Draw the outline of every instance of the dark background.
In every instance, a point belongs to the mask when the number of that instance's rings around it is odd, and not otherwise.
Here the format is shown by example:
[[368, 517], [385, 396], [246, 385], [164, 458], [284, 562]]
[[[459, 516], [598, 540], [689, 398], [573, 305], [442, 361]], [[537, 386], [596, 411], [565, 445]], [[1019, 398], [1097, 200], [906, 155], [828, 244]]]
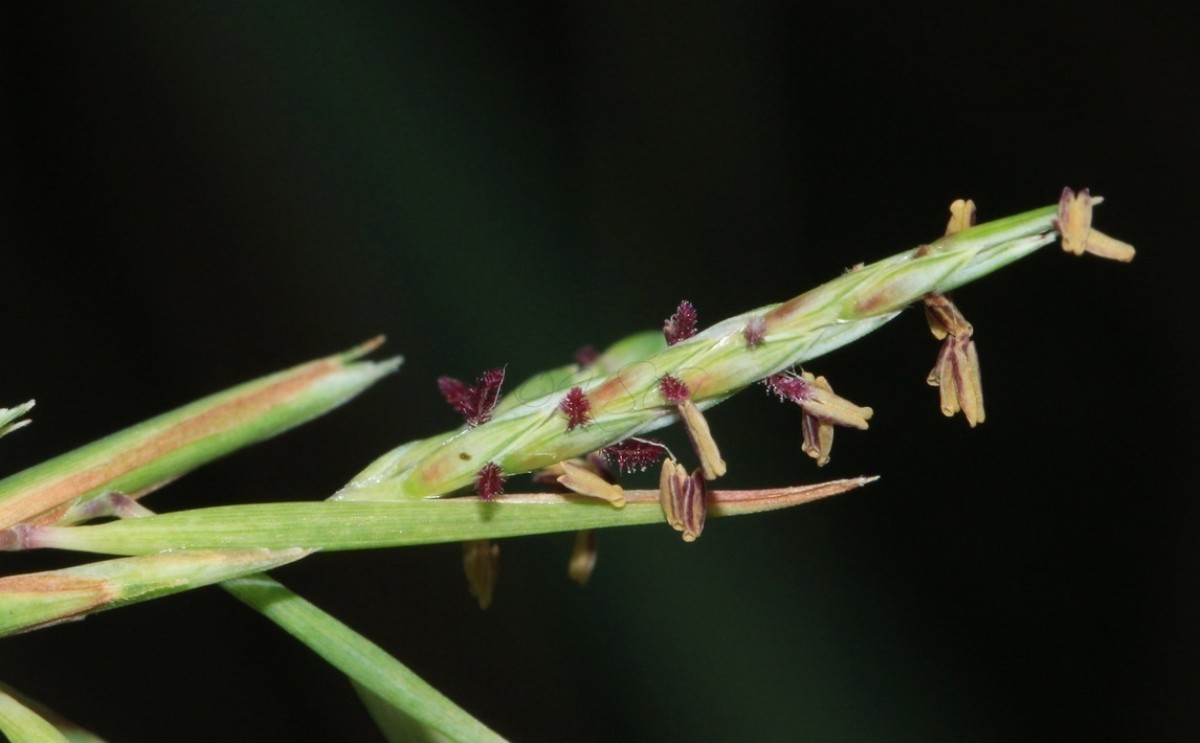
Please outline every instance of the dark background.
[[[482, 614], [467, 595], [456, 546], [318, 556], [278, 572], [283, 581], [379, 643], [496, 730], [517, 740], [1012, 740], [1059, 733], [1075, 738], [1186, 738], [1196, 733], [1196, 488], [1195, 231], [1196, 17], [1115, 4], [864, 5], [549, 3], [340, 3], [4, 5], [1, 12], [0, 406], [37, 397], [34, 426], [0, 442], [0, 466], [8, 473], [223, 387], [385, 334], [407, 365], [348, 407], [282, 438], [202, 469], [147, 501], [154, 509], [325, 497], [388, 447], [456, 426], [433, 381], [507, 363], [513, 380], [568, 360], [575, 348], [657, 325], [686, 296], [706, 322], [799, 293], [861, 260], [873, 260], [939, 236], [952, 198], [972, 196], [986, 220], [1054, 202], [1064, 184], [1106, 195], [1096, 224], [1140, 248], [1129, 267], [1047, 250], [955, 294], [980, 343], [989, 418], [978, 430], [942, 417], [924, 378], [938, 350], [918, 313], [907, 313], [873, 336], [808, 365], [849, 398], [877, 409], [869, 433], [840, 432], [832, 463], [820, 472], [799, 451], [799, 414], [751, 390], [709, 415], [737, 488], [872, 473], [884, 478], [867, 490], [788, 512], [712, 523], [696, 545], [660, 528], [602, 533], [599, 568], [586, 590], [566, 580], [567, 535], [506, 541], [496, 605]], [[0, 641], [0, 678], [114, 740], [378, 739], [346, 682], [307, 650], [217, 589], [207, 589]], [[5, 574], [80, 561], [72, 555], [7, 555]]]

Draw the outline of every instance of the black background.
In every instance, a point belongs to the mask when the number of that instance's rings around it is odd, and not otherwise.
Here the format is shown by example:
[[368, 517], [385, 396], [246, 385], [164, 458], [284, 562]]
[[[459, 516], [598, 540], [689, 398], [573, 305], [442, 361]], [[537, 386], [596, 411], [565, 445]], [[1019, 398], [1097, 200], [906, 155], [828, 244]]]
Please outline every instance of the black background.
[[[800, 293], [861, 260], [877, 259], [940, 235], [951, 199], [972, 196], [986, 220], [1054, 202], [1064, 184], [1106, 195], [1096, 224], [1140, 248], [1128, 267], [1048, 250], [956, 293], [980, 343], [989, 419], [976, 430], [941, 416], [924, 378], [938, 349], [918, 313], [906, 313], [875, 335], [808, 365], [849, 398], [877, 409], [869, 433], [840, 432], [832, 463], [820, 472], [799, 451], [799, 413], [750, 391], [709, 415], [737, 488], [872, 473], [884, 479], [856, 494], [773, 515], [713, 522], [693, 546], [663, 528], [602, 533], [598, 572], [584, 590], [566, 580], [567, 535], [506, 541], [496, 605], [482, 614], [466, 593], [457, 546], [317, 556], [277, 572], [286, 583], [382, 645], [497, 731], [518, 740], [1027, 739], [1034, 736], [1173, 738], [1194, 735], [1196, 682], [1195, 300], [1196, 19], [1134, 4], [868, 4], [838, 9], [801, 3], [241, 4], [4, 4], [0, 172], [0, 406], [36, 397], [35, 424], [0, 443], [6, 474], [218, 389], [385, 334], [407, 365], [346, 408], [286, 436], [202, 469], [146, 501], [157, 510], [257, 501], [323, 498], [388, 447], [456, 426], [433, 381], [507, 363], [512, 380], [568, 360], [575, 348], [657, 325], [686, 296], [706, 322]], [[205, 589], [0, 641], [0, 678], [113, 740], [379, 739], [345, 681], [304, 648], [217, 589]], [[79, 562], [74, 555], [7, 555], [5, 574]]]

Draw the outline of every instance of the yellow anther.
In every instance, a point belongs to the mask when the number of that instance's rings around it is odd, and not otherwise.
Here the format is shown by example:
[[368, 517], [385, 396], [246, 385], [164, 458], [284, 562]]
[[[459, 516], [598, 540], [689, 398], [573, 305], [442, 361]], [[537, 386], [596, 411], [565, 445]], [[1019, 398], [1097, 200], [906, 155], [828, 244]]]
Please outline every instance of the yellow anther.
[[572, 551], [568, 566], [568, 577], [581, 585], [586, 585], [594, 570], [597, 558], [597, 534], [595, 530], [581, 530], [576, 533]]
[[677, 405], [686, 430], [700, 459], [705, 478], [711, 480], [724, 475], [727, 469], [727, 465], [721, 456], [717, 445], [706, 420], [702, 413], [691, 400], [687, 399]]
[[476, 598], [481, 609], [486, 609], [491, 605], [499, 571], [499, 545], [486, 539], [463, 542], [463, 563], [470, 594]]
[[557, 482], [573, 492], [578, 494], [602, 499], [619, 508], [624, 506], [626, 501], [623, 490], [620, 486], [609, 482], [593, 471], [570, 460], [565, 460], [560, 463], [564, 473], [557, 478]]
[[976, 204], [971, 200], [958, 199], [950, 205], [951, 216], [946, 227], [945, 235], [950, 235], [964, 230], [974, 226], [976, 221]]
[[1069, 188], [1064, 188], [1060, 199], [1056, 225], [1061, 237], [1061, 243], [1064, 250], [1075, 255], [1080, 255], [1085, 251], [1106, 259], [1128, 262], [1134, 258], [1136, 252], [1133, 246], [1118, 240], [1096, 230], [1091, 227], [1093, 205], [1099, 198], [1093, 199], [1088, 189], [1083, 189], [1077, 194]]

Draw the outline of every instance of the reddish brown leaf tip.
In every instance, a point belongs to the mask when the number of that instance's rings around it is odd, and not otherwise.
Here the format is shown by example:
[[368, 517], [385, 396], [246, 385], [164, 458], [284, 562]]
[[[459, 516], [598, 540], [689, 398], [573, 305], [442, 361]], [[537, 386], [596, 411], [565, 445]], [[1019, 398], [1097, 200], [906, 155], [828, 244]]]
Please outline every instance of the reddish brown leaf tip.
[[438, 379], [439, 389], [448, 404], [461, 414], [470, 426], [477, 426], [490, 420], [492, 412], [498, 401], [505, 374], [503, 366], [485, 371], [476, 381], [475, 385], [468, 385], [457, 379], [445, 376]]
[[668, 452], [664, 445], [652, 439], [630, 438], [599, 450], [600, 454], [608, 463], [622, 473], [641, 472], [658, 463]]
[[382, 334], [374, 337], [358, 345], [349, 352], [348, 358], [355, 359], [368, 354], [379, 348], [386, 342], [386, 337]]
[[570, 389], [566, 395], [560, 402], [558, 407], [568, 418], [567, 430], [571, 431], [580, 426], [585, 425], [591, 420], [589, 400], [581, 388], [577, 386]]
[[690, 395], [690, 391], [687, 385], [681, 380], [671, 375], [665, 375], [660, 379], [659, 384], [660, 391], [663, 397], [668, 403], [675, 404], [681, 403], [688, 399]]
[[668, 347], [696, 335], [697, 314], [693, 305], [688, 300], [682, 300], [675, 313], [664, 322], [663, 331]]
[[743, 331], [743, 335], [749, 347], [753, 348], [762, 345], [765, 340], [765, 318], [761, 316], [756, 316], [748, 321]]
[[475, 487], [477, 495], [485, 500], [492, 500], [495, 496], [503, 494], [506, 480], [499, 465], [493, 462], [489, 462], [475, 474]]

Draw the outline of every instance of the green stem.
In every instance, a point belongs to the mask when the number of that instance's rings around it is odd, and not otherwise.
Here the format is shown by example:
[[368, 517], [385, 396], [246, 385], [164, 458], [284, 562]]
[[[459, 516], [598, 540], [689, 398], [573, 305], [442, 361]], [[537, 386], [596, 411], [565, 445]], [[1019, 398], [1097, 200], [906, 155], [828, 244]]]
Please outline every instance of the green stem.
[[224, 582], [222, 587], [291, 634], [362, 687], [419, 723], [457, 741], [503, 741], [501, 737], [459, 707], [378, 646], [266, 575], [256, 575]]
[[277, 567], [304, 557], [310, 553], [299, 549], [272, 551], [253, 548], [246, 550], [182, 550], [101, 561], [63, 569], [11, 576], [0, 578], [0, 637], [84, 617], [93, 613], [164, 596]]
[[[553, 495], [503, 496], [491, 502], [470, 498], [384, 501], [378, 502], [336, 501], [240, 505], [191, 510], [89, 526], [35, 528], [27, 534], [24, 548], [42, 547], [120, 555], [133, 555], [175, 550], [231, 550], [253, 548], [282, 549], [297, 547], [328, 551], [392, 547], [510, 537], [557, 532], [658, 523], [665, 521], [658, 490], [625, 491], [627, 503], [622, 509], [592, 498]], [[812, 485], [757, 491], [714, 491], [709, 494], [709, 516], [743, 515], [794, 506], [847, 491], [872, 481], [868, 477]]]
[[51, 723], [7, 693], [0, 691], [0, 730], [12, 743], [67, 743], [68, 739]]

